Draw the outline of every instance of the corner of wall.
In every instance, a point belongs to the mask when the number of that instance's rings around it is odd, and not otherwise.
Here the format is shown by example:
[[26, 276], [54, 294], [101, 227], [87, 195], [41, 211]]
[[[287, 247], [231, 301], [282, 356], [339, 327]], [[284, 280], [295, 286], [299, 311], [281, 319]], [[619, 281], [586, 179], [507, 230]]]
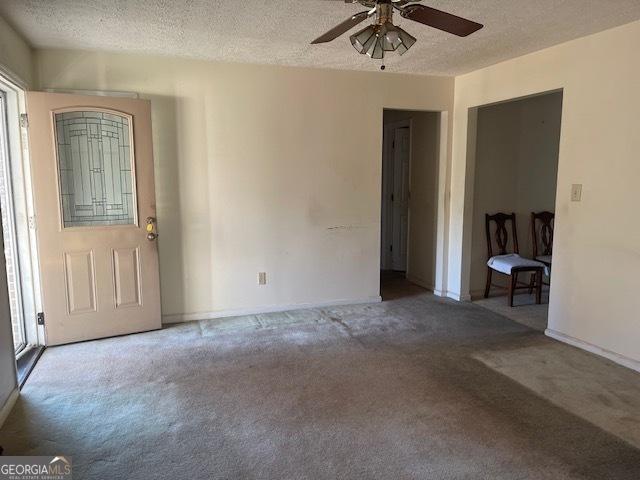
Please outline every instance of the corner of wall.
[[34, 74], [35, 66], [33, 49], [26, 39], [8, 22], [4, 18], [0, 16], [0, 73], [8, 79], [22, 88], [32, 88], [34, 84]]

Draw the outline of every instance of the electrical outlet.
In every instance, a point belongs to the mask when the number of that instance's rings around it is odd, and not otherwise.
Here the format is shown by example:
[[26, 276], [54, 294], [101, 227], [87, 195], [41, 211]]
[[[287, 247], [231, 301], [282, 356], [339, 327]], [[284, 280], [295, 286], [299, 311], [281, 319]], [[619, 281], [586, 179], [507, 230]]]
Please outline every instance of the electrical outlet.
[[574, 202], [581, 202], [582, 184], [573, 184], [571, 188], [571, 201]]
[[267, 281], [266, 274], [266, 272], [259, 272], [258, 275], [258, 284], [261, 285], [266, 285]]

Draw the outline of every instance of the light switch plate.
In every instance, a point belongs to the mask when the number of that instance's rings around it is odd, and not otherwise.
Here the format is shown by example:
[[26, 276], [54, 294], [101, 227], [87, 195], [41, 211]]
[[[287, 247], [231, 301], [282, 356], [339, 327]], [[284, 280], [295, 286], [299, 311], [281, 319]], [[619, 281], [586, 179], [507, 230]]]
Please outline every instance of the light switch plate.
[[266, 279], [266, 272], [259, 272], [258, 275], [258, 284], [261, 285], [266, 285], [267, 280]]
[[582, 188], [582, 184], [573, 184], [571, 190], [571, 201], [574, 202], [580, 202], [581, 200]]

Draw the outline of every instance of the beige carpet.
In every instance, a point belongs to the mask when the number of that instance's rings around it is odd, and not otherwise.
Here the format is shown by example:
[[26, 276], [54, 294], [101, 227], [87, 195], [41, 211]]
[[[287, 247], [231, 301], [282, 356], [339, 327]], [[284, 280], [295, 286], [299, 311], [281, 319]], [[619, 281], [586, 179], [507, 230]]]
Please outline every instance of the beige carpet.
[[73, 457], [75, 479], [549, 479], [640, 479], [640, 375], [595, 356], [548, 339], [540, 333], [473, 304], [459, 304], [416, 291], [381, 304], [321, 309], [181, 324], [156, 332], [47, 349], [0, 434], [5, 454], [65, 454]]
[[495, 313], [539, 331], [544, 332], [547, 327], [548, 323], [549, 292], [547, 288], [543, 293], [541, 304], [535, 304], [535, 295], [530, 295], [527, 293], [519, 293], [514, 296], [514, 307], [509, 307], [507, 295], [493, 294], [488, 298], [479, 298], [474, 300], [474, 303]]

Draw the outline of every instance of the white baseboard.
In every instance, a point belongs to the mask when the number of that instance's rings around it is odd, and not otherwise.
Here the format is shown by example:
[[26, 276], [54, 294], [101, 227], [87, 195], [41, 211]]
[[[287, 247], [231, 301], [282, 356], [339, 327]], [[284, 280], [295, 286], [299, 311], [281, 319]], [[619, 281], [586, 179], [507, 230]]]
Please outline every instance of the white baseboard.
[[280, 312], [294, 310], [349, 305], [373, 303], [378, 303], [382, 301], [381, 296], [377, 296], [353, 299], [346, 299], [315, 303], [306, 303], [282, 305], [277, 305], [253, 307], [248, 308], [223, 310], [208, 312], [163, 315], [162, 320], [162, 324], [178, 323], [219, 318], [268, 313]]
[[545, 329], [545, 335], [559, 341], [590, 352], [608, 359], [616, 363], [636, 371], [640, 372], [640, 361], [635, 360], [630, 358], [608, 350], [551, 329]]
[[11, 393], [8, 398], [4, 405], [0, 410], [0, 427], [2, 427], [6, 419], [10, 413], [16, 402], [19, 396], [19, 390], [17, 386]]
[[435, 289], [434, 288], [433, 293], [435, 296], [443, 297], [447, 297], [448, 296], [448, 292], [446, 290], [442, 290]]

